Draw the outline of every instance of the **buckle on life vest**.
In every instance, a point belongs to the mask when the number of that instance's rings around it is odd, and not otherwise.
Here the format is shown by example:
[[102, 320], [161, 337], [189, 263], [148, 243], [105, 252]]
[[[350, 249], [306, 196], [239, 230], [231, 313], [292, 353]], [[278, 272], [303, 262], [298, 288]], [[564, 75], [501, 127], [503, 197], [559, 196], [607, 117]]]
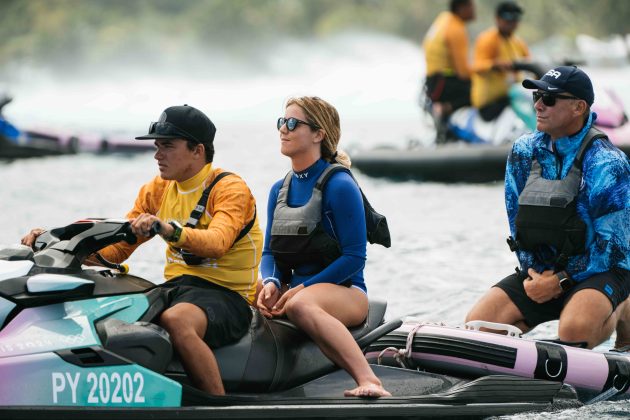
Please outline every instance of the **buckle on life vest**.
[[507, 239], [507, 243], [510, 249], [510, 251], [515, 252], [519, 250], [519, 246], [517, 241], [511, 236], [510, 235]]

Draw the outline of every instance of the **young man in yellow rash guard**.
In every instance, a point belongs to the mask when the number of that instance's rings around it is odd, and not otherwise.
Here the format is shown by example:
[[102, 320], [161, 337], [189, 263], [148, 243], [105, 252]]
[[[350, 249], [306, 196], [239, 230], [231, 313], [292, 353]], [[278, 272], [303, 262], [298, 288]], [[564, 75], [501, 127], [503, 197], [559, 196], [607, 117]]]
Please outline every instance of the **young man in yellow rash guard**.
[[[192, 106], [170, 106], [160, 116], [158, 122], [152, 123], [148, 134], [137, 139], [155, 139], [156, 155], [160, 175], [141, 187], [133, 209], [127, 214], [133, 231], [139, 239], [135, 246], [123, 243], [110, 246], [101, 252], [104, 257], [117, 262], [123, 261], [141, 244], [149, 239], [151, 226], [157, 221], [160, 225], [160, 235], [167, 243], [164, 287], [169, 306], [159, 317], [159, 324], [167, 330], [189, 376], [198, 388], [215, 395], [223, 395], [224, 391], [219, 369], [211, 349], [237, 341], [248, 331], [251, 318], [251, 311], [248, 304], [253, 302], [258, 278], [258, 268], [262, 252], [263, 236], [256, 217], [255, 199], [244, 181], [238, 175], [218, 176], [225, 171], [213, 167], [215, 126], [207, 116]], [[205, 209], [195, 213], [195, 207], [205, 205]], [[203, 199], [204, 190], [209, 188], [209, 195]]]
[[511, 1], [507, 1], [499, 4], [496, 9], [496, 26], [486, 30], [479, 35], [475, 43], [472, 70], [472, 86], [471, 99], [473, 106], [479, 109], [480, 114], [484, 120], [489, 121], [496, 118], [509, 103], [508, 91], [512, 83], [519, 81], [522, 77], [514, 70], [514, 62], [529, 58], [530, 54], [527, 45], [522, 39], [515, 35], [523, 10], [519, 5]]
[[470, 69], [468, 53], [469, 47], [469, 41], [465, 24], [475, 18], [475, 9], [473, 0], [450, 0], [450, 11], [441, 12], [433, 23], [426, 35], [423, 42], [426, 64], [426, 77], [425, 86], [428, 96], [434, 104], [439, 103], [442, 115], [447, 116], [459, 107], [470, 105]]

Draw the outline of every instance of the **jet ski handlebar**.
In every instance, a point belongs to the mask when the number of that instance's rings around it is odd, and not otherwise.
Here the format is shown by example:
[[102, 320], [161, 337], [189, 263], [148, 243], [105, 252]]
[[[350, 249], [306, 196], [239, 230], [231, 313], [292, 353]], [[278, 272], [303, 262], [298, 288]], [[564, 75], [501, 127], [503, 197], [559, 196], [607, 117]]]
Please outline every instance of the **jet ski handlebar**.
[[34, 259], [37, 266], [72, 269], [79, 269], [88, 257], [109, 245], [124, 241], [130, 244], [137, 243], [137, 238], [131, 230], [130, 222], [126, 220], [114, 219], [84, 219], [63, 227], [51, 229], [38, 237], [34, 246], [35, 252]]

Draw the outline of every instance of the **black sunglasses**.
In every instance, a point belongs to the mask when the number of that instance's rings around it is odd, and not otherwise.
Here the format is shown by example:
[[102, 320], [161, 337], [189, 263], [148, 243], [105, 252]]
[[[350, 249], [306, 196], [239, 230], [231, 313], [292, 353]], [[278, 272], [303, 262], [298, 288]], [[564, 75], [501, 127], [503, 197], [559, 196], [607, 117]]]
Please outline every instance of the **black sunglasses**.
[[550, 93], [546, 92], [542, 92], [534, 91], [532, 94], [534, 104], [538, 102], [541, 98], [543, 103], [546, 106], [551, 107], [555, 106], [557, 99], [580, 99], [576, 97], [557, 94]]
[[293, 117], [288, 118], [280, 117], [277, 121], [277, 127], [278, 131], [286, 122], [287, 129], [290, 131], [294, 131], [300, 123], [307, 125], [314, 129], [320, 129], [320, 127], [315, 124], [310, 123]]

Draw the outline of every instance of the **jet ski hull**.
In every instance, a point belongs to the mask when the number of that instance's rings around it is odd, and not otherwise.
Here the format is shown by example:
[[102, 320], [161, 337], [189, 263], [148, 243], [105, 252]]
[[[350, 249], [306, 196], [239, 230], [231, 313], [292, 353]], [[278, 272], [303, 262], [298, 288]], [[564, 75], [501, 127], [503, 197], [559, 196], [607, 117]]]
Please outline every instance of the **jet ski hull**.
[[338, 371], [296, 388], [279, 393], [263, 394], [235, 394], [222, 397], [212, 397], [190, 388], [184, 402], [193, 405], [171, 408], [137, 408], [65, 407], [54, 406], [40, 407], [1, 407], [0, 414], [3, 418], [30, 419], [46, 416], [61, 417], [68, 419], [109, 419], [113, 418], [156, 419], [188, 418], [193, 419], [221, 418], [238, 419], [271, 418], [407, 418], [465, 417], [472, 418], [579, 407], [573, 389], [558, 383], [503, 376], [491, 376], [472, 381], [410, 370], [379, 366], [372, 366], [386, 387], [393, 391], [394, 397], [378, 399], [341, 398], [344, 389], [354, 386], [353, 380], [344, 371]]

